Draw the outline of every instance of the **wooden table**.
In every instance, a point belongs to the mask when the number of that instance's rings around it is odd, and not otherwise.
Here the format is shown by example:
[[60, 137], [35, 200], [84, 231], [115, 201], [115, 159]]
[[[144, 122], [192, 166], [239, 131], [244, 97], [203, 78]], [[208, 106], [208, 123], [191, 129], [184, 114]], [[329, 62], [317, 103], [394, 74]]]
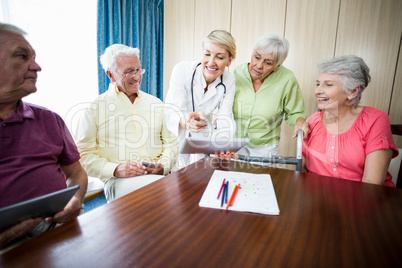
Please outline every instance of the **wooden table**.
[[[402, 190], [353, 182], [280, 169], [260, 167], [238, 162], [221, 162], [217, 159], [212, 160], [207, 158], [115, 201], [87, 213], [74, 220], [25, 243], [1, 255], [0, 267], [195, 267], [402, 267], [402, 230]], [[276, 216], [202, 208], [198, 204], [212, 174], [215, 169], [271, 174], [281, 214]]]

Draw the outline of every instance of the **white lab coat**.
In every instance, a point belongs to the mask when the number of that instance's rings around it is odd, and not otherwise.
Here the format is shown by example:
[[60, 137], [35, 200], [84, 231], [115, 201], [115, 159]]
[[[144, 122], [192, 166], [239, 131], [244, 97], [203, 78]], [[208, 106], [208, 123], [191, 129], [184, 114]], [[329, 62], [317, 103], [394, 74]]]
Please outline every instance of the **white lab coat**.
[[[168, 129], [178, 137], [180, 144], [182, 144], [185, 137], [189, 136], [189, 130], [179, 130], [179, 124], [180, 118], [193, 111], [191, 88], [191, 82], [194, 71], [196, 67], [193, 83], [193, 91], [195, 112], [204, 112], [208, 126], [204, 130], [198, 133], [191, 133], [191, 136], [218, 137], [222, 137], [233, 138], [236, 130], [232, 109], [236, 87], [235, 79], [231, 73], [225, 70], [223, 74], [222, 81], [226, 87], [226, 94], [224, 94], [224, 87], [221, 85], [217, 86], [221, 80], [220, 76], [212, 83], [208, 87], [207, 91], [204, 95], [204, 90], [206, 83], [202, 73], [201, 65], [196, 68], [198, 62], [181, 62], [175, 65], [172, 72], [169, 88], [165, 102], [166, 124]], [[184, 167], [201, 157], [197, 157], [189, 162], [188, 155], [179, 155], [179, 167]]]

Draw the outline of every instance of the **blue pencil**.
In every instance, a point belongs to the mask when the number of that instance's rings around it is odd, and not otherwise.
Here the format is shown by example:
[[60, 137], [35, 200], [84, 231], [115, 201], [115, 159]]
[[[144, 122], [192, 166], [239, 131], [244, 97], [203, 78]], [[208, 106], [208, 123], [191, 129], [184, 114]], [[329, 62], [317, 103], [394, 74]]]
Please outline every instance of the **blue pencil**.
[[224, 184], [223, 187], [222, 192], [221, 203], [221, 207], [223, 207], [224, 199], [225, 201], [225, 197], [226, 187], [227, 189], [226, 184]]
[[225, 200], [225, 203], [227, 203], [228, 199], [229, 183], [229, 181], [226, 182], [227, 186], [226, 184]]

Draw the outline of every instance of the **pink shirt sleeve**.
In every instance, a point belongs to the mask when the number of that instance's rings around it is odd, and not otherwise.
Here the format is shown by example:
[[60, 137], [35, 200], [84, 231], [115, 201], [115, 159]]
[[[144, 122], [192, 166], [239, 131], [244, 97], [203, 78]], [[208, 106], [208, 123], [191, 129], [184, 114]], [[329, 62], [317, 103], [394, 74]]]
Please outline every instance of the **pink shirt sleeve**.
[[[363, 132], [367, 133], [365, 141], [366, 141], [366, 147], [365, 151], [366, 155], [372, 152], [383, 149], [387, 150], [388, 149], [393, 149], [393, 158], [398, 155], [398, 150], [394, 142], [390, 126], [389, 116], [384, 112], [380, 110], [376, 110], [376, 112], [371, 113], [367, 113], [367, 118], [363, 118], [364, 126], [362, 123], [362, 127], [368, 128]], [[366, 122], [369, 121], [370, 123]]]
[[311, 132], [307, 138], [308, 139], [303, 139], [302, 155], [305, 156], [307, 155], [307, 151], [308, 143], [309, 139], [315, 138], [317, 135], [317, 134], [314, 130], [317, 123], [321, 121], [322, 116], [322, 112], [317, 112], [313, 114], [308, 118], [308, 123], [311, 130]]

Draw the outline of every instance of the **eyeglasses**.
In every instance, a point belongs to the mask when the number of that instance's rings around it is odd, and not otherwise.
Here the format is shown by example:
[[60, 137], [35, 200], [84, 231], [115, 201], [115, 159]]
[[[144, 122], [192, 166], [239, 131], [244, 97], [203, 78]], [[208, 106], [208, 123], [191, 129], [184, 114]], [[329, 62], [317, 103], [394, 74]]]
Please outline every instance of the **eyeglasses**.
[[135, 76], [133, 75], [140, 74], [138, 75], [142, 75], [144, 74], [146, 70], [144, 69], [140, 69], [136, 70], [122, 74], [127, 78], [131, 78]]

